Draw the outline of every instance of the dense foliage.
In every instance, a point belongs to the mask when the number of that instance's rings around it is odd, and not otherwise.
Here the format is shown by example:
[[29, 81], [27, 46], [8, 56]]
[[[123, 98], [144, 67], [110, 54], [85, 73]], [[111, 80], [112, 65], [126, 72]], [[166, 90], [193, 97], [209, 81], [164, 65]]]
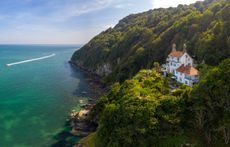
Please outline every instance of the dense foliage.
[[180, 121], [176, 115], [178, 99], [175, 97], [170, 95], [168, 87], [163, 78], [154, 70], [141, 70], [135, 77], [130, 80], [125, 81], [122, 85], [118, 84], [118, 83], [114, 85], [110, 92], [100, 100], [95, 108], [100, 115], [99, 127], [97, 133], [98, 140], [99, 146], [144, 146], [150, 146], [151, 144], [155, 144], [162, 138], [171, 135], [175, 134], [179, 131], [177, 126]]
[[173, 90], [169, 88], [167, 79], [158, 74], [155, 70], [142, 70], [130, 80], [126, 80], [123, 84], [116, 83], [110, 91], [98, 101], [91, 114], [97, 114], [97, 116], [99, 127], [94, 135], [94, 145], [102, 147], [108, 147], [106, 146], [117, 147], [123, 146], [130, 147], [134, 146], [138, 147], [159, 146], [180, 146], [184, 144], [194, 146], [228, 146], [230, 142], [230, 68], [230, 58], [225, 60], [217, 67], [208, 68], [209, 70], [202, 75], [199, 83], [193, 87], [182, 85], [179, 89]]
[[215, 144], [220, 140], [226, 144], [230, 144], [230, 57], [221, 63], [218, 67], [213, 68], [206, 72], [198, 84], [194, 86], [192, 90], [190, 95], [183, 97], [183, 101], [182, 106], [186, 106], [184, 115], [188, 124], [195, 130], [198, 132], [196, 133], [202, 135], [206, 143], [211, 144]]
[[157, 61], [161, 63], [165, 61], [166, 57], [170, 51], [173, 43], [177, 44], [178, 48], [182, 48], [183, 43], [187, 43], [188, 52], [199, 62], [204, 61], [210, 65], [217, 65], [222, 60], [230, 56], [230, 2], [227, 0], [206, 0], [203, 2], [197, 2], [191, 5], [180, 5], [176, 8], [160, 9], [151, 10], [143, 13], [130, 15], [120, 21], [114, 28], [110, 28], [94, 38], [73, 55], [72, 61], [92, 72], [100, 71], [101, 68], [107, 68], [106, 72], [97, 72], [102, 75], [110, 73], [106, 78], [109, 81], [122, 81], [133, 76], [142, 68], [151, 68], [154, 61]]

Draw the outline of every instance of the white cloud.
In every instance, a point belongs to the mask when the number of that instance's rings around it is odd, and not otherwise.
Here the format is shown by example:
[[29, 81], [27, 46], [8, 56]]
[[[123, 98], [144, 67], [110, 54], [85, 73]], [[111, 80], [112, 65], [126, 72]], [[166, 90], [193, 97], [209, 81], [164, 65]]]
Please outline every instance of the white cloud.
[[[15, 14], [10, 16], [13, 19], [29, 19], [41, 21], [48, 21], [46, 22], [55, 21], [66, 21], [71, 18], [74, 17], [93, 12], [101, 10], [107, 8], [118, 2], [115, 0], [93, 0], [82, 2], [77, 1], [79, 0], [61, 0], [63, 1], [50, 0], [45, 7], [35, 7], [33, 10], [21, 11]], [[40, 11], [48, 12], [46, 13], [48, 14], [40, 16]], [[21, 2], [27, 3], [31, 2], [31, 0], [24, 0]], [[0, 15], [0, 19], [2, 19], [6, 17], [4, 17]]]
[[88, 13], [104, 9], [112, 5], [115, 0], [92, 0], [89, 2], [81, 3], [77, 3], [77, 1], [70, 3], [65, 4], [67, 5], [59, 6], [59, 10], [55, 12], [52, 14], [50, 15], [56, 16], [54, 17], [61, 19], [59, 20], [64, 20], [68, 19], [72, 17], [79, 16]]
[[179, 5], [180, 4], [189, 4], [194, 3], [199, 0], [153, 0], [151, 1], [152, 3], [153, 8], [162, 8], [175, 7]]
[[126, 3], [124, 4], [117, 4], [113, 6], [118, 9], [124, 9], [129, 7], [134, 5], [131, 3]]
[[[109, 7], [113, 7], [118, 2], [115, 0], [93, 0], [87, 1], [83, 3], [77, 3], [77, 0], [64, 0], [59, 3], [55, 0], [53, 1], [49, 1], [50, 11], [45, 15], [40, 15], [40, 8], [34, 9], [30, 11], [29, 10], [25, 11], [20, 11], [16, 13], [9, 16], [0, 15], [0, 20], [7, 18], [8, 28], [9, 29], [5, 30], [0, 28], [1, 35], [0, 40], [2, 42], [13, 42], [17, 43], [20, 42], [27, 43], [25, 42], [40, 43], [84, 43], [88, 41], [95, 35], [99, 33], [103, 30], [113, 26], [111, 22], [107, 22], [107, 19], [105, 24], [94, 24], [86, 29], [81, 29], [84, 27], [82, 26], [74, 28], [68, 27], [68, 21], [71, 21], [73, 17], [79, 16], [84, 14], [93, 12], [101, 10]], [[26, 0], [23, 2], [30, 2], [30, 0]], [[45, 8], [41, 10], [48, 10]]]

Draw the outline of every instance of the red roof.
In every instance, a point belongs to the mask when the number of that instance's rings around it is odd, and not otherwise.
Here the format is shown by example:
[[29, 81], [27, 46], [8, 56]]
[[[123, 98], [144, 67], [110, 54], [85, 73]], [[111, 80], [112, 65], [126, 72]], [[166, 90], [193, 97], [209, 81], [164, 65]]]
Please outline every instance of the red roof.
[[186, 65], [185, 67], [184, 64], [183, 64], [178, 68], [177, 67], [176, 71], [179, 72], [192, 76], [195, 76], [199, 74], [197, 69], [192, 66]]
[[180, 51], [172, 50], [170, 54], [168, 55], [171, 56], [175, 57], [179, 57], [183, 56], [184, 52]]

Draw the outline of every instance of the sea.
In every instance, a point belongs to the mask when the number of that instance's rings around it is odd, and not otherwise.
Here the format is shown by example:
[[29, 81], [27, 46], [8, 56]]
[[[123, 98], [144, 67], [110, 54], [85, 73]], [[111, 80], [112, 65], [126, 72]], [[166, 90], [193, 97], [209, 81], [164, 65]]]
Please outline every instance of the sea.
[[[73, 54], [80, 46], [78, 45], [0, 45], [0, 147], [36, 147], [57, 146], [61, 146], [69, 141], [76, 142], [81, 138], [70, 136], [68, 135], [69, 129], [66, 125], [66, 120], [68, 117], [69, 113], [72, 109], [79, 110], [82, 103], [87, 103], [87, 101], [90, 96], [90, 89], [85, 76], [82, 72], [75, 68], [71, 67], [68, 62]], [[21, 61], [37, 59], [35, 58], [40, 58], [42, 59], [23, 63]], [[11, 66], [6, 66], [6, 64], [14, 63], [19, 62], [20, 63]], [[47, 58], [42, 58], [41, 57], [51, 56]]]

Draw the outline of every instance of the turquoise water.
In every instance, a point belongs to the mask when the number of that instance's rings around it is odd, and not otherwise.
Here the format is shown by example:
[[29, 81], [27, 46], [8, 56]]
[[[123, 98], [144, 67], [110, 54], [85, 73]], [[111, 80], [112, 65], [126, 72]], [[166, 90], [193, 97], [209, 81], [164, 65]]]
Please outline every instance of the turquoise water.
[[[79, 100], [87, 100], [87, 96], [81, 94], [82, 91], [89, 92], [87, 81], [85, 79], [83, 74], [79, 71], [70, 67], [68, 61], [73, 53], [79, 46], [59, 46], [51, 45], [47, 46], [43, 45], [0, 45], [0, 147], [29, 146], [37, 147], [44, 146], [50, 146], [59, 141], [58, 134], [64, 129], [65, 121], [70, 110], [74, 108], [79, 109]], [[22, 64], [9, 67], [6, 67], [5, 64], [49, 55], [55, 53], [56, 56], [46, 59]]]

